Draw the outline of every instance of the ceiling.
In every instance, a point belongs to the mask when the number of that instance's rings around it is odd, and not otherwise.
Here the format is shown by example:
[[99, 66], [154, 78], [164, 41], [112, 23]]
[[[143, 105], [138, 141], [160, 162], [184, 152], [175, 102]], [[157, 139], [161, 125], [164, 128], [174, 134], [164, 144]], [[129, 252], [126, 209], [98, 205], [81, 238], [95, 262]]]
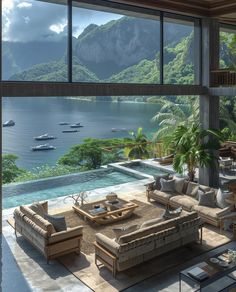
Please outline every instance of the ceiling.
[[188, 15], [204, 17], [211, 17], [218, 18], [222, 21], [225, 21], [231, 23], [236, 24], [236, 0], [184, 0], [186, 1], [178, 0], [120, 0], [110, 0], [108, 1], [119, 3], [124, 3], [136, 6], [151, 8], [166, 11], [181, 13]]

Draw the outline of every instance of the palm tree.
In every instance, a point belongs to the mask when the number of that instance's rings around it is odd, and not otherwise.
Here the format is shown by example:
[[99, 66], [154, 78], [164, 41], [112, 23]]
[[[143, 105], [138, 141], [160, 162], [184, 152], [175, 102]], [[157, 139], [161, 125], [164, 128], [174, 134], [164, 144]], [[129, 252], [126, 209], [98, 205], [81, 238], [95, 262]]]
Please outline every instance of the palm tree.
[[186, 125], [193, 122], [198, 120], [199, 116], [199, 103], [197, 98], [193, 97], [185, 98], [187, 97], [181, 98], [179, 98], [180, 103], [176, 103], [162, 98], [155, 100], [155, 102], [161, 105], [161, 109], [152, 119], [153, 122], [157, 122], [160, 128], [154, 135], [153, 139], [155, 140], [161, 139], [167, 135], [174, 132], [177, 127], [182, 124]]
[[132, 132], [130, 132], [130, 134], [132, 137], [132, 139], [129, 144], [125, 147], [124, 151], [127, 157], [131, 158], [132, 159], [141, 159], [148, 158], [149, 156], [148, 146], [150, 143], [148, 139], [144, 133], [143, 135], [142, 129], [140, 126], [135, 134], [132, 130]]
[[192, 123], [191, 126], [179, 125], [172, 134], [166, 137], [166, 142], [170, 144], [175, 153], [174, 155], [173, 166], [174, 170], [181, 174], [183, 174], [187, 167], [187, 169], [190, 182], [194, 180], [196, 169], [198, 167], [204, 167], [209, 165], [214, 164], [215, 160], [214, 150], [219, 149], [220, 145], [219, 141], [220, 139], [220, 135], [218, 131], [212, 130], [203, 130], [198, 123]]

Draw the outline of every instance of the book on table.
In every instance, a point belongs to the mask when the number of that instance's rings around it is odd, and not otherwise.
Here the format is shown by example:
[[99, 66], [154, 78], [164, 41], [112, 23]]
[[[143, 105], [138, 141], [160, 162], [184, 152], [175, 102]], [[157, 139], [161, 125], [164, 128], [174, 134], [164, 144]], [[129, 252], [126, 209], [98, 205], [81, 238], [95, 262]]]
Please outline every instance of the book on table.
[[197, 280], [202, 281], [208, 278], [209, 277], [208, 273], [201, 268], [200, 267], [196, 267], [188, 271], [188, 273], [189, 275]]
[[105, 213], [107, 213], [107, 210], [105, 208], [101, 207], [97, 208], [95, 208], [91, 210], [89, 210], [89, 213], [94, 216]]

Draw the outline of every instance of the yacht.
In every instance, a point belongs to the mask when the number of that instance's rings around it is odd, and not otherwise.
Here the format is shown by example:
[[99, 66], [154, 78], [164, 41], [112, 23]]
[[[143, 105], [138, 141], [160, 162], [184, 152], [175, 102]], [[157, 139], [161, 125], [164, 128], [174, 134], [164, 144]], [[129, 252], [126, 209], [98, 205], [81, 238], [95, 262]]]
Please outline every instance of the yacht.
[[69, 123], [65, 122], [60, 122], [59, 125], [69, 125]]
[[80, 123], [76, 123], [69, 126], [72, 128], [78, 128], [83, 127]]
[[55, 139], [58, 137], [48, 135], [48, 133], [35, 137], [34, 138], [34, 139], [39, 141], [42, 140], [48, 140]]
[[9, 120], [3, 123], [3, 127], [5, 127], [14, 126], [15, 124], [16, 123], [12, 120]]
[[43, 145], [38, 145], [31, 148], [33, 152], [34, 151], [38, 151], [49, 150], [53, 150], [57, 148], [53, 146], [48, 144], [41, 144]]
[[78, 130], [74, 130], [70, 129], [72, 130], [68, 129], [70, 130], [63, 130], [62, 133], [69, 133], [80, 132]]

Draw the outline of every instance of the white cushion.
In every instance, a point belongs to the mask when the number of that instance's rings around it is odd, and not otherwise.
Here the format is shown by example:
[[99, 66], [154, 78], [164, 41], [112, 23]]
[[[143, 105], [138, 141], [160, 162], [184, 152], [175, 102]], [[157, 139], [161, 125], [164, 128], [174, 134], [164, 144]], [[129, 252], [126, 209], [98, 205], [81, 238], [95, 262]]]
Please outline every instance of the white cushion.
[[231, 204], [229, 203], [228, 203], [224, 200], [232, 196], [232, 192], [223, 192], [219, 187], [219, 189], [216, 196], [216, 204], [219, 208], [223, 209], [229, 206]]

